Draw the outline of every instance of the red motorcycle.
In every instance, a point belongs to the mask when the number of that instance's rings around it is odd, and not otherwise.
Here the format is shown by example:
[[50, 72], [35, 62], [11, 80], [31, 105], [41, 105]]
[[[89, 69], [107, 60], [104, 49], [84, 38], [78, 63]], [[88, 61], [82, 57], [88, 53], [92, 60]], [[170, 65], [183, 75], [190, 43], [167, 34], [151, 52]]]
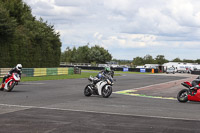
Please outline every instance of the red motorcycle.
[[18, 73], [12, 73], [12, 74], [9, 78], [8, 77], [2, 85], [2, 88], [1, 89], [5, 91], [9, 92], [13, 90], [14, 86], [18, 84], [19, 81], [20, 83], [20, 79], [21, 79]]
[[191, 101], [196, 101], [200, 102], [200, 82], [198, 85], [194, 86], [189, 82], [187, 81], [182, 83], [181, 84], [185, 87], [189, 89], [183, 89], [178, 93], [177, 98], [179, 102], [187, 102], [188, 100]]

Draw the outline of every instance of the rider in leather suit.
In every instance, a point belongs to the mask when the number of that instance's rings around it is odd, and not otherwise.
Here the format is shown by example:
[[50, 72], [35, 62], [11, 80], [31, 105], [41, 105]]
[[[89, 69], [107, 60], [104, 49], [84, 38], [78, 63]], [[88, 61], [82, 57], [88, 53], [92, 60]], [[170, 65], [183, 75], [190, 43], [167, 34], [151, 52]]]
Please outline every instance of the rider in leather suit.
[[10, 77], [12, 74], [13, 73], [18, 73], [21, 79], [22, 67], [22, 65], [21, 64], [17, 64], [16, 67], [12, 68], [8, 73], [6, 76], [5, 75], [0, 86], [1, 89], [3, 83], [4, 83], [6, 79]]

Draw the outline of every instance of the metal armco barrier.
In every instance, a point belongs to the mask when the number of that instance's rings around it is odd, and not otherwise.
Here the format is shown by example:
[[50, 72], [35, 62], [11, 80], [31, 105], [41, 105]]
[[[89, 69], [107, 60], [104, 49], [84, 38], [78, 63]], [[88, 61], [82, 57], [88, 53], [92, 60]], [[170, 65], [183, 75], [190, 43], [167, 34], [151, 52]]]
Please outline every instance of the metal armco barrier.
[[200, 71], [192, 71], [191, 74], [200, 75]]
[[12, 69], [10, 68], [0, 68], [0, 77], [3, 77], [8, 74], [8, 71]]
[[22, 76], [27, 77], [33, 77], [34, 75], [34, 68], [23, 68], [22, 71]]
[[[68, 75], [77, 74], [75, 73], [74, 72], [74, 68], [69, 68], [65, 67], [63, 68], [23, 68], [22, 71], [22, 77], [26, 77], [41, 76], [59, 75]], [[8, 72], [8, 71], [12, 69], [10, 68], [0, 68], [0, 77], [4, 77]]]
[[[47, 69], [45, 68], [34, 68], [34, 75], [32, 76], [46, 76], [47, 74]], [[23, 74], [23, 69], [22, 72]]]

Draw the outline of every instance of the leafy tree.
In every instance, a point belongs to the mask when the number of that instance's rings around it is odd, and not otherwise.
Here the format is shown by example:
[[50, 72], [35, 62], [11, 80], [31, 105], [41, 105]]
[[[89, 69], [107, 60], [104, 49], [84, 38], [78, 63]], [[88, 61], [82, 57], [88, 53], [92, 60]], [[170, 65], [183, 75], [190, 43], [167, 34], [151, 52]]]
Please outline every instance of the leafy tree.
[[139, 66], [140, 65], [144, 65], [145, 64], [143, 58], [138, 56], [139, 57], [134, 58], [133, 61], [133, 65]]
[[183, 58], [183, 62], [191, 63], [195, 63], [195, 61], [194, 60], [184, 59]]
[[130, 60], [122, 60], [114, 59], [111, 61], [118, 62], [119, 65], [131, 65], [132, 63], [132, 61]]
[[77, 63], [89, 63], [90, 61], [89, 62], [89, 57], [90, 47], [89, 49], [88, 45], [84, 45], [86, 46], [82, 46], [78, 47], [76, 54], [77, 61], [76, 59]]
[[76, 50], [75, 46], [73, 49], [69, 49], [71, 48], [67, 47], [66, 51], [62, 53], [61, 60], [62, 62], [83, 63], [106, 63], [106, 62], [111, 60], [112, 58], [111, 54], [106, 50], [104, 48], [97, 45], [90, 48], [89, 47], [88, 43], [87, 45], [79, 47]]
[[144, 64], [154, 64], [155, 62], [155, 61], [151, 55], [147, 54], [148, 55], [144, 56], [143, 61], [144, 59]]
[[200, 59], [196, 59], [198, 60], [195, 60], [195, 64], [196, 63], [200, 64]]
[[93, 48], [92, 46], [89, 54], [89, 58], [90, 62], [103, 63], [105, 63], [111, 60], [112, 59], [112, 55], [108, 52], [109, 51], [104, 49], [104, 48], [97, 45], [96, 44]]
[[50, 25], [46, 22], [41, 19], [37, 20], [32, 16], [31, 12], [31, 8], [21, 0], [0, 0], [0, 56], [0, 61], [1, 67], [12, 67], [20, 62], [24, 67], [50, 67], [59, 66], [60, 62], [61, 46], [60, 37], [59, 33], [55, 32], [54, 26]]
[[15, 20], [16, 19], [14, 19], [9, 16], [9, 12], [0, 5], [0, 39], [1, 45], [3, 41], [7, 41], [12, 37], [14, 36], [15, 29], [17, 24]]
[[65, 51], [61, 54], [61, 61], [64, 62], [68, 62], [68, 63], [73, 61], [71, 61], [72, 55], [72, 51], [68, 46]]
[[155, 59], [157, 65], [158, 64], [163, 64], [168, 62], [169, 61], [165, 59], [164, 55], [157, 55]]
[[182, 62], [182, 60], [181, 59], [177, 57], [178, 58], [173, 59], [172, 62]]

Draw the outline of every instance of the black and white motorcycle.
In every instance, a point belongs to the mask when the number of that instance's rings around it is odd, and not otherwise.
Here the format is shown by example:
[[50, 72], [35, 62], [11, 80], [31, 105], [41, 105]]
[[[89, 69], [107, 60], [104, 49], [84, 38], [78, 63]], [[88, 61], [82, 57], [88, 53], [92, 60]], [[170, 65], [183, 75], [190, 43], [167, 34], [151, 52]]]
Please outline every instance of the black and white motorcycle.
[[113, 84], [113, 79], [111, 75], [104, 75], [101, 79], [100, 81], [97, 77], [92, 77], [91, 75], [88, 79], [90, 82], [91, 83], [87, 85], [84, 90], [84, 95], [86, 96], [97, 95], [101, 95], [105, 98], [108, 98], [112, 93], [112, 87], [114, 83]]

